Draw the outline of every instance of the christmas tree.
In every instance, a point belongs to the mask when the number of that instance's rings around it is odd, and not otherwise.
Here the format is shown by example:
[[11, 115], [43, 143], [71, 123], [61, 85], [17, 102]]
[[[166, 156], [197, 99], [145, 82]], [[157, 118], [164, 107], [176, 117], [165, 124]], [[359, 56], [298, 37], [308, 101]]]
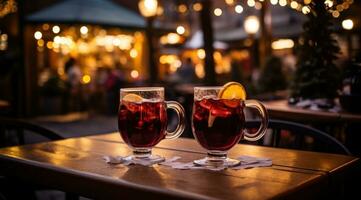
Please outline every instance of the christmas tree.
[[336, 97], [338, 89], [340, 85], [340, 72], [334, 62], [337, 57], [339, 50], [337, 42], [333, 37], [331, 28], [332, 24], [332, 18], [331, 13], [327, 10], [329, 9], [325, 3], [317, 0], [309, 4], [310, 11], [307, 15], [308, 19], [303, 26], [304, 32], [301, 37], [297, 55], [298, 58], [297, 67], [294, 77], [293, 83], [291, 87], [291, 93], [292, 97], [307, 99], [314, 99], [321, 98], [332, 99]]

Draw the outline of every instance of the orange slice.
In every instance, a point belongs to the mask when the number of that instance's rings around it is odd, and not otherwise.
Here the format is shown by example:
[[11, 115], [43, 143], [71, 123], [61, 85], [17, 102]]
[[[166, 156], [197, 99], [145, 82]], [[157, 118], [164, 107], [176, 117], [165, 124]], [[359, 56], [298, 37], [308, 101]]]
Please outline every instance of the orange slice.
[[132, 94], [126, 94], [128, 95], [124, 96], [122, 100], [128, 102], [130, 102], [139, 103], [143, 101], [143, 98], [141, 96], [134, 94], [130, 93]]
[[245, 100], [246, 98], [246, 92], [244, 88], [240, 83], [236, 82], [227, 82], [229, 83], [225, 84], [219, 93], [218, 96], [220, 99], [231, 99], [229, 100], [236, 99]]
[[[221, 90], [218, 95], [219, 99], [232, 100], [238, 99], [241, 100], [245, 100], [246, 98], [246, 92], [244, 88], [240, 83], [236, 82], [229, 82], [225, 84]], [[229, 107], [234, 108], [236, 108], [239, 104], [239, 102], [237, 101], [224, 101], [224, 104]], [[214, 122], [216, 118], [217, 117], [210, 114], [212, 113], [209, 113], [208, 122], [208, 127], [212, 127]]]

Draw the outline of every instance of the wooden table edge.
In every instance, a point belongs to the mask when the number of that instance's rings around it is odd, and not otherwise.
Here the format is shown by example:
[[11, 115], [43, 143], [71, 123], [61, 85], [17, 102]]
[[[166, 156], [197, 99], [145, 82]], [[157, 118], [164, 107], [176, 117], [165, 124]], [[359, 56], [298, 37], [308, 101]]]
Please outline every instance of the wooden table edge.
[[[108, 197], [118, 199], [120, 194], [119, 187], [123, 190], [127, 190], [128, 193], [132, 192], [137, 193], [140, 191], [147, 194], [147, 199], [193, 199], [215, 199], [211, 197], [188, 192], [184, 191], [159, 189], [154, 187], [136, 184], [120, 179], [116, 179], [105, 176], [99, 174], [75, 170], [54, 166], [50, 164], [45, 163], [31, 160], [26, 160], [0, 154], [0, 176], [2, 172], [10, 171], [5, 168], [9, 168], [7, 164], [10, 164], [12, 170], [19, 168], [26, 167], [28, 170], [25, 172], [20, 170], [20, 173], [16, 174], [16, 178], [22, 178], [20, 174], [25, 173], [30, 174], [28, 173], [32, 170], [39, 172], [33, 174], [31, 180], [36, 182], [40, 185], [45, 185], [46, 187], [46, 182], [52, 182], [51, 177], [47, 176], [46, 175], [46, 179], [45, 183], [44, 180], [40, 181], [39, 177], [42, 177], [37, 173], [43, 173], [47, 171], [55, 171], [58, 176], [63, 178], [67, 177], [75, 181], [87, 183], [89, 187], [92, 184], [88, 181], [94, 181], [94, 178], [97, 182], [97, 186], [102, 185], [98, 182], [106, 183], [104, 185], [115, 187], [119, 191], [111, 190], [115, 193], [111, 194], [113, 195], [107, 194], [104, 195]], [[104, 198], [99, 196], [88, 196], [89, 192], [86, 187], [82, 187], [84, 191], [75, 190], [74, 188], [63, 186], [68, 191], [85, 196], [99, 198]], [[59, 183], [53, 182], [56, 188], [66, 183]], [[132, 194], [128, 194], [129, 197], [132, 197]]]
[[[180, 149], [171, 148], [169, 147], [156, 146], [153, 148], [165, 149], [170, 150], [174, 150], [192, 153], [202, 154], [206, 154], [206, 152], [196, 151], [198, 150]], [[100, 135], [91, 135], [93, 136], [89, 136], [83, 137], [91, 140], [104, 141], [102, 142], [120, 143], [125, 144], [124, 142], [120, 141], [116, 141], [108, 139], [101, 139], [96, 137]], [[272, 165], [276, 166], [285, 167], [311, 171], [318, 172], [324, 174], [330, 173], [328, 171], [324, 170], [320, 170], [305, 168], [297, 168], [290, 166], [274, 164]], [[349, 164], [352, 164], [357, 161], [358, 163], [359, 159], [359, 158], [355, 156], [349, 155], [345, 155], [339, 154], [342, 156], [346, 156], [351, 158], [353, 159], [341, 166], [340, 166], [333, 170], [340, 168], [339, 170], [344, 169], [341, 167], [346, 166]], [[299, 150], [291, 149], [285, 149], [288, 150], [300, 152], [311, 152], [309, 151]], [[113, 132], [109, 133], [105, 133], [104, 135], [118, 134], [116, 133], [118, 132]], [[192, 140], [194, 141], [196, 139], [188, 138], [182, 138], [180, 139], [187, 140]], [[275, 147], [260, 146], [258, 147], [267, 148], [273, 148]], [[247, 144], [240, 144], [243, 145], [249, 145], [253, 146], [255, 145]], [[317, 153], [322, 153], [324, 152], [314, 152]], [[329, 154], [331, 153], [323, 153], [325, 154]]]

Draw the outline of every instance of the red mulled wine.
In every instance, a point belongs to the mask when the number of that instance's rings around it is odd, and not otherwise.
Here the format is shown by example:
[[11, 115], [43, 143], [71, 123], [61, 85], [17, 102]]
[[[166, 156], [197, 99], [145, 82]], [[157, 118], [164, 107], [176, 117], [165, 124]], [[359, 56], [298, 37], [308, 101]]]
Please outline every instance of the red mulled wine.
[[195, 100], [193, 110], [193, 118], [192, 120], [193, 126], [192, 126], [194, 135], [200, 144], [206, 149], [212, 151], [226, 151], [233, 147], [244, 136], [242, 131], [245, 123], [245, 119], [243, 111], [244, 104], [241, 100], [211, 99], [207, 99], [205, 98], [201, 100]]
[[158, 143], [165, 137], [166, 133], [165, 133], [167, 122], [167, 116], [164, 102], [147, 102], [147, 101], [139, 103], [122, 101], [119, 109], [118, 118], [118, 127], [122, 137], [125, 142], [129, 145], [133, 147], [140, 148], [147, 148], [155, 146]]

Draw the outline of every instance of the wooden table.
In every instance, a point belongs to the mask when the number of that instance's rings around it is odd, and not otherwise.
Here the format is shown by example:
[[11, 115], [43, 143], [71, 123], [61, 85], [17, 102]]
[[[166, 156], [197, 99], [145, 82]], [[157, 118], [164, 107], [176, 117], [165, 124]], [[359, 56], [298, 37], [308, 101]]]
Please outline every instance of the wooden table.
[[361, 114], [354, 114], [347, 112], [343, 111], [339, 112], [317, 111], [306, 109], [298, 108], [294, 106], [290, 106], [287, 102], [287, 100], [277, 100], [273, 101], [268, 101], [262, 102], [266, 107], [268, 111], [271, 118], [276, 118], [290, 121], [303, 122], [309, 122], [316, 123], [314, 122], [327, 123], [332, 123], [337, 122], [335, 123], [354, 122], [361, 122]]
[[[260, 157], [269, 157], [273, 159], [273, 166], [269, 167], [238, 170], [226, 170], [217, 172], [206, 170], [178, 170], [163, 166], [146, 167], [142, 166], [133, 166], [111, 165], [105, 163], [102, 158], [103, 155], [130, 155], [130, 149], [122, 142], [118, 133], [104, 135], [75, 138], [31, 145], [10, 147], [0, 149], [0, 175], [5, 175], [25, 181], [42, 185], [96, 199], [218, 199], [304, 199], [324, 197], [336, 197], [342, 195], [345, 183], [349, 177], [354, 178], [353, 170], [358, 170], [358, 158], [340, 155], [298, 151], [247, 145], [238, 145], [230, 151], [230, 156], [235, 157], [239, 155], [248, 155]], [[152, 152], [168, 157], [181, 156], [183, 161], [190, 161], [204, 157], [204, 152], [194, 139], [179, 139], [173, 140], [163, 140]]]

